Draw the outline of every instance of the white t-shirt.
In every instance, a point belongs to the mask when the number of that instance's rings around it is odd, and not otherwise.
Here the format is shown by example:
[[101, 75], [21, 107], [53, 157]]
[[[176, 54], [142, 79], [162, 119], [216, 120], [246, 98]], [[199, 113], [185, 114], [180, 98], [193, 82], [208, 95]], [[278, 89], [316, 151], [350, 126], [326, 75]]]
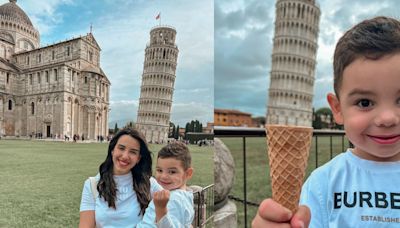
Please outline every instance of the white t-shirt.
[[[89, 179], [85, 181], [83, 189], [81, 202], [80, 211], [95, 210], [95, 219], [97, 228], [116, 228], [135, 227], [136, 224], [142, 220], [142, 216], [139, 215], [140, 211], [140, 206], [137, 200], [136, 192], [133, 189], [133, 183], [132, 174], [129, 173], [125, 175], [114, 175], [114, 179], [117, 189], [116, 202], [115, 200], [116, 209], [108, 207], [108, 203], [104, 199], [99, 196], [94, 200]], [[154, 178], [150, 178], [151, 188], [151, 196], [156, 191], [162, 190], [162, 187], [158, 184]], [[99, 174], [96, 177], [97, 180], [101, 179]]]
[[145, 212], [142, 222], [137, 225], [137, 228], [148, 227], [154, 227], [167, 228], [189, 228], [192, 222], [194, 217], [194, 213], [193, 192], [179, 189], [174, 190], [170, 191], [170, 198], [167, 205], [167, 213], [156, 225], [155, 220], [156, 216], [155, 211], [155, 206], [153, 200], [150, 203], [148, 207]]
[[314, 171], [307, 180], [303, 186], [301, 196], [300, 203], [308, 206], [311, 210], [311, 221], [310, 228], [349, 228], [360, 227], [364, 228], [391, 227], [400, 227], [400, 162], [378, 162], [362, 159], [353, 154], [350, 148], [348, 151], [337, 156], [329, 162]]

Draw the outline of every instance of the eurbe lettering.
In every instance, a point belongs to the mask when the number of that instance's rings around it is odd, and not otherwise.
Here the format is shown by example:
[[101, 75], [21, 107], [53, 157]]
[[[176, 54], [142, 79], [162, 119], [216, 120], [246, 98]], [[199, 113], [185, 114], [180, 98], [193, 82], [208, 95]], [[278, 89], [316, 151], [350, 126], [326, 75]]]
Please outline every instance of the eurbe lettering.
[[362, 207], [377, 208], [381, 208], [400, 209], [400, 193], [371, 192], [361, 192], [363, 191], [355, 192], [349, 192], [346, 191], [342, 192], [333, 192], [333, 203], [334, 209], [340, 209], [341, 207], [345, 207], [350, 208], [357, 207], [364, 208]]

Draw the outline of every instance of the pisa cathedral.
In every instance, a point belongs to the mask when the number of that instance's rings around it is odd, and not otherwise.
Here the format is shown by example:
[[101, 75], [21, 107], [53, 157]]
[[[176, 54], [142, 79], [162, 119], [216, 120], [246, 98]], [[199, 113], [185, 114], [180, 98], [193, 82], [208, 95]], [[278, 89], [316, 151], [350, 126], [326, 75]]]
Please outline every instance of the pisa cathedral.
[[316, 63], [317, 43], [319, 28], [320, 10], [315, 0], [277, 0], [276, 7], [275, 32], [273, 43], [272, 62], [270, 76], [269, 98], [268, 102], [266, 124], [278, 124], [304, 126], [312, 126], [312, 105]]
[[157, 26], [150, 30], [150, 41], [145, 50], [145, 56], [141, 88], [137, 118], [136, 128], [145, 135], [147, 141], [153, 143], [162, 143], [167, 141], [169, 126], [173, 94], [176, 75], [177, 60], [179, 51], [175, 43], [176, 33], [175, 28], [168, 26]]
[[100, 66], [100, 48], [92, 33], [83, 36], [40, 48], [40, 34], [34, 27], [26, 14], [17, 4], [17, 0], [10, 0], [10, 2], [0, 6], [0, 136], [22, 136], [41, 135], [45, 137], [67, 136], [71, 137], [76, 134], [82, 136], [86, 139], [95, 139], [101, 135], [105, 137], [108, 133], [109, 97], [110, 82]]

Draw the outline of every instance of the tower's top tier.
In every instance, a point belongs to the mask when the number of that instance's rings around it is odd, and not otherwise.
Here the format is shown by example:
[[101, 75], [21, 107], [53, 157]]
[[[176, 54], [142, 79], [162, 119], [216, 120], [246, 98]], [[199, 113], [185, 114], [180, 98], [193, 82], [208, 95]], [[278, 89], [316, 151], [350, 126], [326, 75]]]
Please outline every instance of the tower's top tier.
[[175, 28], [168, 26], [162, 25], [164, 26], [159, 26], [152, 28], [152, 30], [150, 32], [150, 44], [152, 45], [157, 44], [166, 45], [164, 44], [171, 45], [175, 45], [176, 32]]
[[[296, 0], [299, 1], [306, 3], [319, 5], [317, 1], [315, 0]], [[292, 0], [277, 0], [280, 2], [285, 2], [286, 1], [287, 2]]]

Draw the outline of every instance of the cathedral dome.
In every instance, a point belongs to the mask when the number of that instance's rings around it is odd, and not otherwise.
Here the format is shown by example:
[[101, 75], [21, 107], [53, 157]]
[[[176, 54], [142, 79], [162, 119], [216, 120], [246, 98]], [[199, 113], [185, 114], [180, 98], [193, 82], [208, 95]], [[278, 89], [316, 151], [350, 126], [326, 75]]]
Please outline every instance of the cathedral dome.
[[16, 4], [17, 0], [10, 0], [10, 2], [2, 5], [0, 7], [0, 16], [7, 17], [12, 20], [17, 20], [15, 21], [20, 22], [28, 25], [33, 27], [33, 25], [29, 18], [23, 10]]

